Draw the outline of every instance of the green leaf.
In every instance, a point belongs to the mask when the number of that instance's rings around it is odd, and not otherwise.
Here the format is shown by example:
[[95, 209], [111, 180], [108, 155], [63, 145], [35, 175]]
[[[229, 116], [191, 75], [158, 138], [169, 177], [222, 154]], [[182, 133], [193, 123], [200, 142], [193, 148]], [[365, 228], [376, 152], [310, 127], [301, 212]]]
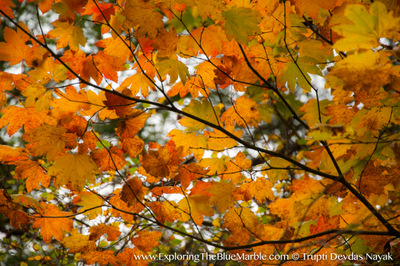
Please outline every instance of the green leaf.
[[234, 6], [229, 10], [222, 12], [222, 15], [225, 19], [224, 27], [227, 34], [230, 39], [234, 38], [237, 41], [242, 44], [247, 44], [249, 41], [249, 36], [253, 36], [261, 32], [258, 26], [260, 19], [260, 14], [254, 10], [248, 8], [242, 7], [238, 7]]
[[155, 67], [159, 72], [163, 79], [165, 79], [167, 74], [168, 75], [170, 76], [170, 82], [168, 83], [173, 84], [178, 79], [178, 75], [184, 85], [186, 81], [190, 76], [187, 66], [181, 62], [177, 60], [173, 59], [166, 59], [157, 63]]
[[[213, 107], [207, 99], [203, 98], [202, 102], [194, 99], [191, 101], [189, 106], [184, 108], [183, 111], [194, 115], [202, 119], [210, 122], [216, 124], [218, 124], [217, 118], [220, 114], [220, 109], [217, 105]], [[187, 117], [183, 117], [179, 123], [184, 126], [187, 127], [187, 131], [193, 131], [205, 129], [206, 125], [205, 124]]]
[[296, 60], [296, 62], [292, 61], [288, 62], [284, 67], [282, 71], [282, 75], [279, 76], [278, 80], [280, 84], [284, 84], [287, 82], [290, 90], [293, 94], [295, 88], [296, 82], [305, 92], [309, 92], [311, 88], [310, 83], [311, 85], [311, 78], [308, 74], [322, 75], [320, 70], [316, 65], [318, 62], [314, 59], [310, 57], [301, 57]]

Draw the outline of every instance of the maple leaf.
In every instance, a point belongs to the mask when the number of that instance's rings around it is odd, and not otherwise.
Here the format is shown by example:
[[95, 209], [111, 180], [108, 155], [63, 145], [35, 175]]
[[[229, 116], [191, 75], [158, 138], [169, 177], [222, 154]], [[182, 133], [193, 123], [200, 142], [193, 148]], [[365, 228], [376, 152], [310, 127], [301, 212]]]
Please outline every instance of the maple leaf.
[[257, 218], [253, 212], [248, 208], [242, 208], [232, 207], [225, 213], [223, 227], [228, 229], [232, 233], [231, 237], [226, 240], [229, 241], [233, 241], [237, 243], [247, 243], [250, 237], [251, 232], [258, 232], [262, 231], [262, 226], [257, 222]]
[[258, 178], [255, 182], [251, 182], [245, 183], [242, 185], [240, 187], [234, 194], [236, 200], [242, 200], [246, 201], [250, 200], [254, 197], [256, 200], [262, 204], [266, 202], [266, 200], [274, 201], [275, 197], [275, 196], [272, 190], [273, 184], [269, 181], [263, 178]]
[[170, 162], [171, 157], [170, 153], [167, 148], [168, 147], [160, 147], [154, 144], [152, 148], [151, 146], [148, 151], [148, 155], [145, 151], [140, 157], [140, 159], [143, 167], [146, 171], [147, 172], [153, 176], [160, 177], [167, 177], [170, 175], [170, 171], [168, 166]]
[[[14, 65], [19, 63], [26, 58], [29, 52], [29, 46], [26, 45], [26, 43], [29, 39], [29, 36], [24, 33], [20, 28], [16, 32], [10, 28], [4, 28], [4, 38], [6, 42], [0, 42], [0, 61], [8, 61], [10, 65]], [[29, 32], [29, 29], [21, 21], [18, 25], [24, 29]]]
[[207, 189], [207, 191], [214, 195], [210, 198], [210, 204], [211, 204], [216, 207], [216, 208], [221, 214], [234, 204], [234, 198], [233, 194], [236, 189], [235, 185], [229, 182], [228, 183], [214, 182], [212, 187]]
[[101, 22], [105, 20], [110, 20], [110, 16], [115, 13], [115, 5], [111, 3], [101, 3], [88, 2], [88, 3], [85, 7], [85, 9], [83, 13], [82, 11], [82, 15], [92, 15], [93, 20]]
[[187, 66], [181, 62], [175, 59], [165, 59], [156, 63], [155, 67], [158, 71], [160, 74], [162, 79], [165, 79], [168, 74], [170, 78], [169, 80], [169, 84], [174, 84], [178, 78], [178, 75], [183, 84], [185, 84], [188, 77], [189, 79], [190, 75]]
[[113, 225], [109, 226], [105, 224], [101, 224], [99, 225], [93, 226], [89, 229], [90, 235], [89, 239], [95, 241], [99, 239], [102, 235], [107, 234], [107, 240], [110, 241], [116, 241], [121, 234], [117, 225]]
[[88, 216], [89, 219], [94, 219], [99, 215], [103, 212], [102, 211], [101, 207], [103, 203], [104, 200], [95, 194], [90, 192], [81, 192], [78, 196], [74, 198], [72, 203], [83, 207], [78, 211], [83, 213]]
[[318, 219], [318, 220], [316, 225], [311, 225], [310, 228], [310, 234], [314, 234], [332, 229], [336, 229], [338, 227], [340, 218], [339, 216], [333, 217], [335, 218], [329, 217], [329, 218], [323, 215]]
[[291, 61], [285, 64], [284, 68], [281, 70], [282, 72], [278, 79], [279, 84], [283, 84], [288, 83], [288, 86], [292, 93], [294, 92], [296, 84], [300, 86], [305, 91], [309, 92], [311, 88], [310, 83], [311, 85], [311, 78], [309, 74], [321, 75], [321, 71], [317, 65], [318, 61], [313, 58], [309, 57], [300, 57], [295, 62]]
[[157, 240], [161, 237], [162, 233], [161, 232], [153, 231], [142, 231], [137, 234], [139, 236], [131, 239], [131, 242], [139, 249], [145, 252], [151, 251], [152, 248], [157, 246], [159, 245], [159, 241]]
[[236, 124], [242, 127], [250, 126], [254, 126], [256, 127], [261, 120], [260, 113], [256, 108], [258, 104], [254, 100], [244, 97], [246, 96], [242, 96], [237, 99], [235, 106], [230, 107], [223, 113], [221, 117], [221, 121], [226, 123], [228, 125], [233, 125], [236, 120]]
[[20, 163], [16, 169], [15, 170], [15, 174], [12, 178], [19, 179], [26, 179], [26, 188], [28, 193], [35, 189], [39, 186], [39, 182], [43, 187], [49, 187], [51, 179], [49, 175], [45, 172], [44, 168], [37, 162], [28, 160], [29, 161], [20, 161]]
[[48, 160], [53, 160], [60, 152], [64, 151], [66, 146], [67, 140], [65, 136], [66, 130], [65, 128], [51, 125], [44, 124], [39, 127], [31, 130], [23, 135], [24, 140], [31, 143], [27, 147], [34, 155], [38, 156], [45, 155]]
[[95, 250], [90, 250], [81, 255], [81, 258], [88, 264], [93, 264], [97, 263], [101, 265], [109, 265], [109, 264], [113, 265], [117, 265], [118, 263], [116, 258], [114, 254], [114, 251], [110, 250], [99, 251]]
[[50, 108], [49, 107], [52, 99], [51, 92], [46, 92], [46, 88], [43, 85], [39, 84], [30, 84], [25, 90], [21, 92], [25, 97], [27, 97], [25, 106], [28, 107], [35, 106], [36, 110], [40, 112], [41, 110]]
[[2, 11], [8, 16], [12, 18], [15, 18], [12, 9], [13, 7], [14, 9], [15, 5], [11, 0], [3, 0], [5, 1], [0, 1], [0, 10]]
[[75, 26], [67, 22], [56, 21], [51, 24], [56, 28], [48, 32], [48, 37], [57, 39], [57, 49], [63, 48], [69, 45], [70, 49], [74, 51], [78, 50], [80, 45], [85, 46], [86, 42], [86, 38], [84, 37], [82, 29], [78, 26]]
[[[135, 0], [129, 1], [126, 7], [122, 13], [126, 18], [123, 25], [124, 27], [135, 28], [135, 36], [138, 40], [146, 35], [151, 38], [155, 37], [159, 29], [163, 28], [164, 26], [162, 19], [162, 15], [156, 11], [154, 6], [150, 3], [140, 1]], [[142, 12], [135, 12], [139, 10]]]
[[[195, 100], [191, 101], [189, 106], [184, 108], [183, 111], [196, 116], [206, 121], [216, 124], [218, 124], [218, 119], [220, 112], [220, 108], [217, 106], [213, 106], [207, 99], [203, 98], [202, 102]], [[183, 126], [187, 127], [187, 131], [191, 131], [202, 130], [207, 126], [205, 124], [187, 117], [185, 117], [180, 120], [180, 122]]]
[[124, 153], [127, 153], [131, 158], [135, 158], [143, 149], [144, 147], [144, 141], [140, 138], [136, 136], [132, 137], [134, 138], [127, 138], [123, 140], [122, 148]]
[[226, 169], [226, 164], [224, 159], [220, 158], [204, 158], [197, 164], [199, 165], [205, 167], [203, 168], [208, 168], [208, 174], [212, 175], [215, 174], [223, 174]]
[[19, 204], [13, 202], [9, 194], [3, 189], [1, 189], [0, 192], [0, 212], [8, 218], [10, 219], [10, 223], [14, 228], [19, 229], [24, 225], [30, 223], [29, 219], [30, 219], [28, 215], [22, 210], [22, 206]]
[[234, 37], [236, 41], [243, 44], [247, 44], [249, 41], [249, 36], [253, 36], [261, 32], [257, 25], [260, 21], [260, 17], [258, 12], [254, 10], [248, 8], [242, 7], [237, 7], [235, 6], [230, 9], [222, 12], [222, 16], [225, 18], [224, 27], [229, 38]]
[[130, 87], [132, 94], [132, 95], [136, 95], [139, 93], [139, 89], [140, 89], [142, 96], [146, 98], [149, 94], [149, 88], [154, 91], [155, 89], [154, 83], [146, 77], [146, 75], [139, 73], [137, 73], [127, 78], [122, 82], [121, 86], [124, 87]]
[[7, 129], [7, 133], [11, 136], [15, 134], [23, 125], [26, 132], [30, 130], [30, 129], [37, 128], [44, 122], [51, 124], [54, 120], [50, 118], [43, 112], [38, 112], [33, 108], [25, 108], [14, 106], [10, 106], [3, 109], [1, 112], [5, 114], [0, 118], [0, 129], [8, 125]]
[[65, 185], [71, 182], [73, 188], [79, 191], [81, 191], [85, 185], [86, 181], [90, 183], [95, 183], [95, 174], [98, 173], [98, 167], [88, 155], [80, 154], [73, 154], [67, 153], [55, 159], [55, 164], [49, 168], [48, 174], [56, 176], [57, 182], [60, 185]]
[[12, 147], [4, 145], [0, 145], [0, 161], [5, 164], [13, 164], [16, 162], [23, 162], [29, 159], [29, 152], [27, 149], [19, 147]]
[[[139, 203], [136, 204], [132, 206], [128, 206], [126, 202], [121, 199], [121, 194], [120, 196], [121, 189], [116, 189], [114, 192], [115, 196], [112, 197], [108, 202], [117, 208], [124, 211], [124, 212], [118, 211], [120, 210], [115, 209], [111, 210], [114, 217], [120, 217], [126, 221], [131, 222], [132, 222], [134, 217], [133, 215], [134, 213], [138, 213], [143, 210], [144, 206], [143, 204]], [[132, 196], [132, 192], [130, 195]]]
[[390, 39], [396, 36], [399, 29], [400, 17], [394, 17], [392, 12], [388, 12], [386, 6], [381, 2], [377, 1], [377, 2], [372, 3], [368, 11], [366, 7], [362, 5], [349, 5], [346, 7], [344, 15], [353, 23], [351, 24], [341, 24], [331, 28], [345, 37], [341, 39], [334, 44], [334, 48], [340, 50], [350, 50], [356, 48], [362, 48], [367, 49], [380, 46], [379, 39], [384, 37]]
[[203, 215], [212, 216], [214, 212], [209, 203], [209, 196], [202, 194], [196, 194], [180, 200], [178, 204], [180, 209], [182, 210], [181, 215], [181, 219], [183, 222], [187, 221], [191, 219], [198, 225], [202, 224], [204, 219]]
[[62, 241], [62, 243], [69, 249], [68, 252], [71, 253], [85, 252], [93, 250], [95, 250], [96, 246], [96, 245], [95, 241], [89, 240], [89, 235], [84, 235], [78, 232], [78, 229], [74, 228], [70, 233], [72, 235], [65, 237]]
[[126, 161], [121, 149], [117, 147], [112, 147], [109, 149], [103, 148], [94, 150], [91, 154], [91, 158], [95, 161], [101, 171], [115, 170], [119, 170], [123, 168], [126, 164]]
[[302, 16], [305, 13], [315, 20], [317, 20], [318, 19], [321, 8], [328, 10], [334, 9], [336, 6], [340, 6], [346, 1], [342, 0], [339, 1], [335, 0], [318, 0], [312, 3], [311, 3], [304, 1], [294, 0], [290, 0], [291, 3], [295, 6], [298, 11], [298, 16]]
[[52, 236], [57, 240], [62, 241], [64, 238], [66, 232], [70, 232], [72, 229], [73, 220], [64, 217], [73, 214], [69, 212], [60, 211], [58, 207], [51, 203], [47, 204], [43, 202], [41, 204], [42, 209], [39, 209], [39, 215], [36, 216], [33, 222], [33, 228], [40, 228], [41, 234], [43, 236], [43, 240], [47, 243], [50, 243]]
[[121, 122], [118, 126], [116, 133], [119, 137], [123, 139], [127, 138], [131, 138], [135, 136], [144, 126], [147, 119], [150, 115], [142, 111], [138, 110], [133, 110], [130, 116], [129, 116], [121, 121]]
[[121, 193], [120, 191], [121, 199], [122, 201], [126, 202], [128, 206], [131, 206], [141, 202], [144, 200], [144, 197], [147, 193], [146, 188], [143, 187], [142, 184], [141, 180], [135, 177], [130, 177], [126, 182], [122, 188]]
[[[179, 213], [177, 211], [176, 206], [166, 202], [150, 202], [146, 204], [155, 214], [156, 215], [158, 220], [163, 224], [166, 222], [173, 222], [179, 217]], [[161, 193], [162, 194], [157, 194], [159, 195], [163, 194]]]
[[229, 180], [229, 179], [234, 183], [238, 183], [242, 178], [242, 171], [249, 168], [251, 165], [251, 160], [247, 159], [245, 155], [241, 152], [239, 152], [236, 156], [234, 160], [226, 162], [226, 170], [222, 177], [223, 180]]
[[177, 129], [174, 129], [170, 131], [168, 135], [175, 143], [178, 146], [184, 147], [186, 151], [186, 153], [193, 153], [193, 154], [197, 159], [201, 159], [204, 155], [204, 151], [208, 146], [206, 137], [203, 136], [194, 132], [187, 133]]

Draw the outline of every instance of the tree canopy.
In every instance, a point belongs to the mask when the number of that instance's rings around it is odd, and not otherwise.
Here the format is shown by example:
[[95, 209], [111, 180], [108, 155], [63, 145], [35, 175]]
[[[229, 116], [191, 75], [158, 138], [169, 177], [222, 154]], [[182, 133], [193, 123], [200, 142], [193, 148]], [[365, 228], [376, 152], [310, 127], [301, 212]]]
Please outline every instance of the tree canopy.
[[0, 48], [0, 126], [2, 130], [0, 150], [0, 232], [0, 260], [8, 264], [35, 265], [48, 264], [146, 265], [151, 262], [183, 263], [280, 264], [309, 264], [324, 260], [328, 264], [393, 262], [400, 259], [400, 5], [398, 0], [365, 1], [355, 0], [268, 0], [264, 1], [214, 0], [118, 0], [114, 1], [92, 0], [0, 0], [1, 37]]

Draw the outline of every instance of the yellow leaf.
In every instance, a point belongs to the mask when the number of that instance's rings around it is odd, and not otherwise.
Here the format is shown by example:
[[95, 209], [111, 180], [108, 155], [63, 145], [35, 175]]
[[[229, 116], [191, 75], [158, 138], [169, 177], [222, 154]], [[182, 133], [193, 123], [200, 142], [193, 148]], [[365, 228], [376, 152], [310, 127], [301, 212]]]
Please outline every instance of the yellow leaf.
[[390, 39], [397, 38], [400, 27], [400, 17], [394, 17], [392, 12], [388, 12], [386, 6], [377, 0], [370, 5], [369, 12], [363, 4], [352, 5], [348, 5], [345, 10], [345, 15], [353, 24], [341, 24], [331, 28], [342, 35], [343, 35], [343, 38], [339, 40], [334, 44], [333, 48], [341, 51], [351, 50], [355, 48], [362, 49], [368, 49], [380, 46], [379, 39], [384, 37]]
[[79, 45], [85, 46], [86, 42], [86, 38], [84, 37], [82, 29], [78, 26], [75, 26], [67, 22], [56, 21], [52, 23], [55, 28], [56, 29], [51, 30], [48, 34], [50, 38], [58, 38], [57, 41], [57, 49], [63, 48], [67, 46], [69, 44], [70, 48], [75, 51], [79, 49]]
[[225, 171], [226, 167], [226, 164], [224, 159], [218, 158], [204, 158], [197, 164], [199, 165], [209, 169], [209, 170], [208, 174], [211, 175], [218, 174], [216, 175], [221, 174]]
[[47, 160], [53, 160], [58, 154], [64, 150], [67, 142], [67, 138], [63, 135], [66, 133], [66, 129], [62, 127], [44, 124], [39, 127], [31, 130], [23, 135], [23, 139], [29, 143], [27, 147], [35, 156], [39, 156], [46, 155]]
[[206, 138], [204, 135], [195, 133], [196, 132], [185, 132], [177, 129], [173, 129], [168, 133], [168, 137], [170, 137], [174, 141], [177, 146], [181, 146], [185, 148], [186, 153], [193, 153], [193, 154], [197, 160], [201, 160], [204, 154], [204, 150], [208, 147]]
[[102, 213], [102, 209], [101, 207], [103, 203], [103, 199], [96, 195], [96, 194], [89, 192], [83, 192], [78, 195], [78, 197], [74, 198], [73, 203], [77, 205], [82, 206], [82, 208], [80, 208], [79, 212], [84, 212], [83, 214], [87, 215], [89, 219], [93, 219], [95, 218]]
[[273, 201], [275, 197], [273, 191], [270, 189], [273, 187], [272, 183], [264, 178], [259, 178], [255, 181], [256, 182], [252, 181], [248, 183], [245, 183], [239, 187], [239, 189], [235, 192], [235, 196], [236, 196], [238, 200], [248, 201], [252, 199], [254, 197], [259, 203], [264, 204], [267, 199], [271, 201]]
[[236, 189], [235, 185], [234, 185], [230, 182], [227, 183], [223, 182], [212, 182], [214, 186], [205, 190], [209, 192], [214, 195], [210, 198], [210, 203], [211, 205], [216, 207], [216, 208], [221, 214], [234, 204], [235, 200], [233, 194]]
[[226, 125], [233, 125], [236, 120], [236, 124], [242, 127], [251, 126], [257, 127], [259, 122], [261, 122], [260, 112], [256, 109], [258, 104], [253, 100], [245, 97], [246, 96], [242, 96], [238, 98], [234, 107], [231, 107], [222, 114], [221, 119], [222, 122], [225, 122]]
[[74, 228], [71, 233], [71, 235], [63, 239], [62, 243], [69, 249], [68, 252], [70, 253], [85, 252], [96, 249], [96, 245], [95, 241], [93, 241], [89, 240], [89, 235], [84, 235], [79, 233], [77, 228]]
[[99, 172], [97, 165], [93, 161], [88, 155], [80, 154], [72, 154], [68, 153], [59, 157], [55, 160], [55, 164], [49, 168], [48, 174], [56, 176], [58, 185], [65, 185], [71, 182], [73, 188], [79, 191], [81, 191], [85, 185], [86, 181], [90, 183], [95, 183], [95, 174]]
[[140, 89], [142, 96], [146, 98], [149, 94], [149, 88], [154, 91], [155, 87], [154, 82], [153, 84], [151, 80], [149, 80], [144, 74], [138, 73], [127, 78], [122, 82], [121, 87], [130, 87], [131, 92], [132, 90], [132, 95], [136, 95], [139, 93], [139, 89]]
[[202, 225], [204, 219], [203, 215], [212, 216], [214, 212], [210, 205], [209, 200], [209, 196], [202, 194], [196, 194], [183, 199], [178, 203], [179, 207], [182, 211], [181, 216], [182, 214], [182, 221], [185, 222], [192, 218], [194, 222], [198, 225]]

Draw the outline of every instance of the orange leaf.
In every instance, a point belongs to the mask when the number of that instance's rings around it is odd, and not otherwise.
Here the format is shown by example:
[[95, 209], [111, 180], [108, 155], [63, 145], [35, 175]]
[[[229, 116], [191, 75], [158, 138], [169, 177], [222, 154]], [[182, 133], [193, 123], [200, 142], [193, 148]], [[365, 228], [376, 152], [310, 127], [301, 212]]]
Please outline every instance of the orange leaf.
[[168, 222], [174, 222], [179, 216], [176, 206], [174, 206], [172, 202], [168, 202], [162, 201], [164, 202], [155, 201], [157, 202], [150, 202], [146, 204], [154, 213], [159, 221], [163, 224], [167, 221]]
[[136, 136], [132, 137], [134, 138], [127, 138], [123, 140], [122, 146], [123, 152], [128, 154], [132, 159], [136, 157], [143, 149], [144, 147], [144, 143], [142, 139]]
[[234, 204], [235, 200], [233, 194], [236, 189], [235, 185], [233, 185], [230, 181], [229, 183], [219, 182], [211, 182], [213, 183], [212, 187], [207, 189], [207, 191], [214, 195], [210, 198], [210, 204], [211, 204], [216, 207], [217, 210], [221, 213], [225, 211]]
[[123, 186], [121, 192], [120, 191], [121, 199], [122, 201], [126, 202], [128, 206], [132, 206], [144, 200], [144, 197], [147, 193], [147, 188], [146, 188], [142, 186], [142, 181], [138, 178], [134, 177], [130, 177], [127, 181]]
[[29, 152], [27, 149], [18, 147], [9, 147], [11, 146], [0, 145], [0, 161], [5, 164], [18, 164], [18, 162], [29, 160]]
[[8, 125], [7, 129], [7, 133], [11, 136], [15, 134], [23, 125], [26, 132], [34, 128], [38, 128], [44, 121], [50, 124], [53, 122], [44, 112], [37, 112], [34, 107], [29, 108], [25, 108], [14, 106], [10, 106], [3, 109], [1, 112], [5, 114], [0, 118], [0, 129]]
[[236, 121], [236, 124], [242, 127], [250, 126], [257, 127], [261, 120], [260, 114], [257, 109], [257, 104], [254, 100], [244, 97], [246, 96], [240, 96], [236, 102], [235, 107], [231, 107], [223, 113], [220, 120], [224, 122], [228, 125], [234, 125], [234, 121]]
[[92, 159], [94, 160], [100, 169], [100, 171], [116, 170], [120, 170], [121, 169], [126, 165], [126, 161], [121, 149], [118, 149], [120, 148], [114, 146], [109, 149], [109, 150], [105, 148], [99, 149], [94, 150], [91, 154]]
[[139, 236], [131, 239], [131, 240], [134, 245], [139, 249], [145, 252], [149, 252], [152, 248], [157, 246], [160, 245], [159, 241], [157, 240], [161, 237], [162, 233], [161, 232], [153, 231], [142, 231], [137, 234]]
[[53, 160], [60, 152], [64, 151], [66, 144], [67, 140], [64, 135], [66, 133], [66, 129], [62, 127], [44, 124], [39, 127], [31, 130], [23, 135], [23, 139], [31, 144], [26, 145], [29, 150], [36, 156], [46, 155], [47, 160]]
[[90, 227], [89, 231], [90, 233], [90, 240], [97, 241], [102, 235], [107, 234], [107, 240], [110, 241], [116, 241], [121, 234], [120, 230], [119, 232], [119, 227], [115, 225], [111, 225], [102, 224], [98, 225]]
[[[29, 40], [29, 36], [19, 29], [16, 31], [10, 28], [6, 27], [4, 30], [4, 38], [6, 42], [0, 42], [0, 61], [7, 61], [10, 65], [14, 65], [19, 63], [27, 57], [30, 49], [29, 45], [24, 44]], [[28, 32], [30, 31], [22, 21], [18, 25], [20, 26]], [[0, 8], [4, 10], [2, 6], [3, 1], [1, 1]]]
[[257, 178], [256, 182], [252, 181], [248, 182], [241, 185], [235, 194], [236, 199], [239, 200], [247, 201], [253, 199], [251, 198], [255, 198], [259, 203], [264, 204], [267, 199], [271, 201], [275, 198], [273, 191], [271, 189], [274, 185], [269, 181], [264, 178]]
[[0, 213], [1, 213], [5, 216], [10, 219], [10, 223], [14, 228], [19, 229], [24, 225], [30, 223], [29, 218], [29, 216], [22, 210], [22, 206], [19, 204], [13, 202], [10, 196], [5, 190], [1, 189], [0, 190]]
[[99, 251], [95, 250], [91, 250], [82, 254], [80, 258], [82, 258], [85, 262], [88, 265], [97, 263], [101, 265], [118, 265], [118, 263], [115, 256], [114, 255], [114, 251], [110, 250]]
[[[42, 209], [40, 211], [40, 215], [36, 215], [33, 224], [33, 228], [39, 228], [45, 242], [50, 243], [52, 236], [57, 240], [62, 241], [64, 238], [65, 232], [70, 232], [72, 228], [73, 222], [70, 218], [65, 218], [65, 216], [73, 214], [70, 212], [66, 212], [60, 211], [56, 205], [50, 203], [48, 204], [41, 202]], [[46, 216], [51, 216], [47, 219]]]
[[16, 179], [27, 179], [26, 182], [26, 188], [28, 193], [39, 186], [39, 182], [43, 187], [47, 187], [50, 185], [51, 177], [45, 172], [43, 168], [38, 162], [28, 160], [30, 161], [23, 162], [19, 162], [21, 163], [15, 170], [16, 175], [12, 176]]
[[[116, 209], [112, 209], [112, 213], [114, 217], [120, 217], [126, 221], [131, 222], [132, 222], [134, 217], [133, 214], [138, 213], [144, 209], [144, 207], [142, 204], [138, 203], [132, 206], [128, 206], [128, 204], [121, 199], [120, 194], [121, 189], [116, 189], [114, 192], [115, 196], [112, 197], [109, 202], [114, 206], [119, 209], [123, 210], [125, 212], [122, 212]], [[130, 213], [125, 213], [128, 212]]]
[[143, 155], [140, 156], [140, 160], [144, 169], [151, 175], [157, 177], [167, 177], [171, 174], [169, 170], [168, 165], [170, 161], [170, 153], [167, 148], [168, 147], [163, 146], [165, 147], [160, 147], [157, 149], [150, 149], [149, 147], [148, 155], [144, 150]]
[[121, 139], [130, 138], [134, 137], [144, 126], [146, 121], [149, 116], [148, 114], [142, 111], [138, 110], [134, 110], [130, 115], [130, 116], [122, 120], [122, 121], [118, 126], [116, 133]]
[[339, 225], [340, 220], [340, 216], [330, 217], [326, 217], [325, 215], [321, 215], [316, 225], [311, 225], [310, 228], [310, 234], [314, 234], [326, 231], [332, 229], [337, 229]]
[[178, 204], [180, 209], [182, 210], [181, 214], [182, 216], [181, 221], [185, 222], [191, 219], [198, 225], [202, 224], [204, 219], [203, 215], [208, 216], [213, 216], [214, 212], [210, 205], [209, 200], [210, 200], [209, 196], [202, 194], [196, 194], [180, 200]]

